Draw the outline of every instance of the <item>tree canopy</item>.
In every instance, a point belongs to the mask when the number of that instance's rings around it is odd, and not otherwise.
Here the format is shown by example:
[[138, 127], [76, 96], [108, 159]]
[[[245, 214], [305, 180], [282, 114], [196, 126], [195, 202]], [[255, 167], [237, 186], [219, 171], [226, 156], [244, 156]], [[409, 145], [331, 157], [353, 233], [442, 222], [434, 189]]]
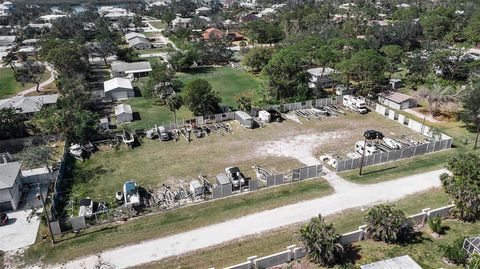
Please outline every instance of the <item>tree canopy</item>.
[[201, 79], [194, 79], [186, 84], [183, 91], [184, 97], [184, 102], [187, 106], [196, 116], [205, 115], [209, 115], [217, 113], [219, 110], [219, 104], [221, 100], [218, 93], [214, 91], [208, 81]]

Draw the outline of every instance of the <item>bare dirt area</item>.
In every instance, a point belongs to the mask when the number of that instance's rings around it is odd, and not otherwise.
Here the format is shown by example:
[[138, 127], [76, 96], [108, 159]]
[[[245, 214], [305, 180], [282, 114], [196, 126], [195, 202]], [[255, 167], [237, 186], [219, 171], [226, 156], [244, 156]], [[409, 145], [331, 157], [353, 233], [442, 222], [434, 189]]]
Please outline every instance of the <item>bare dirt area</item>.
[[172, 185], [183, 182], [187, 182], [201, 174], [207, 176], [213, 183], [216, 174], [222, 173], [226, 167], [239, 166], [247, 176], [255, 176], [251, 165], [255, 163], [274, 173], [282, 173], [298, 167], [308, 165], [321, 154], [333, 152], [338, 153], [353, 151], [354, 143], [359, 140], [363, 139], [363, 132], [368, 129], [375, 129], [390, 137], [397, 137], [403, 135], [414, 135], [413, 131], [374, 113], [362, 115], [352, 113], [345, 116], [308, 120], [300, 117], [301, 124], [292, 120], [269, 124], [264, 128], [259, 128], [251, 130], [242, 127], [236, 122], [230, 122], [232, 132], [223, 135], [215, 134], [199, 139], [194, 138], [190, 144], [183, 138], [178, 141], [162, 142], [143, 138], [141, 146], [133, 149], [121, 148], [117, 150], [107, 147], [96, 153], [87, 161], [76, 163], [75, 174], [87, 176], [87, 180], [77, 182], [74, 187], [74, 193], [81, 196], [86, 195], [93, 198], [105, 199], [114, 196], [115, 191], [120, 189], [125, 181], [132, 179], [144, 187], [153, 187], [166, 183]]

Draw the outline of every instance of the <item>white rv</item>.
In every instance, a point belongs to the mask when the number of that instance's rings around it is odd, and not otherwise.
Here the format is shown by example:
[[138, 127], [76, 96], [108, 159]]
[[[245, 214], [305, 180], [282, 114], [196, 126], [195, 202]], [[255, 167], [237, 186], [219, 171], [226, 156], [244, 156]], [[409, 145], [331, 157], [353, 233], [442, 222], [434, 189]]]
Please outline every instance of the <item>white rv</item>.
[[350, 95], [346, 95], [344, 96], [343, 97], [343, 105], [361, 114], [364, 114], [368, 112], [368, 110], [365, 102], [363, 98], [357, 97]]

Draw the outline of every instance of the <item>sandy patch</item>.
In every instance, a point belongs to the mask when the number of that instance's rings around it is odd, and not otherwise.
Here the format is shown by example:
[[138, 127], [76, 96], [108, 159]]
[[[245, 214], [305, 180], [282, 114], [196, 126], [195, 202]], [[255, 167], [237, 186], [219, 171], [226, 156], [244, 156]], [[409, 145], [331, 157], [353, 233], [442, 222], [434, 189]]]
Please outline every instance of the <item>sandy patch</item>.
[[264, 156], [277, 156], [294, 158], [303, 163], [309, 165], [315, 164], [312, 159], [316, 159], [314, 153], [316, 150], [324, 145], [331, 143], [336, 139], [343, 138], [349, 134], [345, 130], [340, 132], [327, 132], [320, 134], [311, 134], [299, 135], [292, 138], [285, 138], [275, 141], [270, 141], [265, 143], [261, 146], [257, 148], [257, 154]]

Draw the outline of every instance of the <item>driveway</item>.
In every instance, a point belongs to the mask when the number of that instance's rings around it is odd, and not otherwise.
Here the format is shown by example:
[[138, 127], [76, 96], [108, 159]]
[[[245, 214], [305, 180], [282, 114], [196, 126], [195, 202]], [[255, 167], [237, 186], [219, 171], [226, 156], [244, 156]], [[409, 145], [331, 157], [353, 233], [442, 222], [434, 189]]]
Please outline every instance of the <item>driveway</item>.
[[[48, 64], [46, 64], [46, 68], [50, 73], [50, 77], [45, 81], [41, 83], [40, 82], [39, 89], [38, 89], [41, 93], [41, 90], [47, 86], [55, 81], [55, 72], [53, 68]], [[30, 88], [22, 91], [17, 94], [17, 96], [24, 96], [29, 93], [37, 91], [36, 90], [36, 86], [34, 86]]]
[[27, 218], [30, 214], [32, 210], [28, 210], [24, 211], [18, 211], [7, 213], [9, 217], [9, 224], [0, 227], [0, 251], [9, 251], [18, 249], [35, 243], [36, 237], [40, 222], [39, 218], [35, 216], [29, 221], [27, 221]]
[[[367, 207], [377, 203], [390, 202], [403, 198], [408, 195], [441, 186], [439, 175], [448, 171], [444, 169], [434, 171], [370, 185], [360, 185], [345, 181], [334, 173], [328, 172], [325, 178], [335, 188], [335, 193], [325, 197], [297, 203], [262, 212], [257, 213], [220, 223], [162, 238], [153, 239], [135, 244], [105, 251], [101, 255], [104, 261], [110, 264], [115, 268], [123, 268], [157, 261], [167, 257], [179, 255], [200, 249], [209, 247], [246, 236], [264, 232], [284, 226], [306, 221], [320, 213], [324, 216], [335, 214], [351, 208]], [[93, 268], [99, 258], [93, 255], [66, 263], [63, 268]], [[61, 268], [60, 264], [53, 268]]]

